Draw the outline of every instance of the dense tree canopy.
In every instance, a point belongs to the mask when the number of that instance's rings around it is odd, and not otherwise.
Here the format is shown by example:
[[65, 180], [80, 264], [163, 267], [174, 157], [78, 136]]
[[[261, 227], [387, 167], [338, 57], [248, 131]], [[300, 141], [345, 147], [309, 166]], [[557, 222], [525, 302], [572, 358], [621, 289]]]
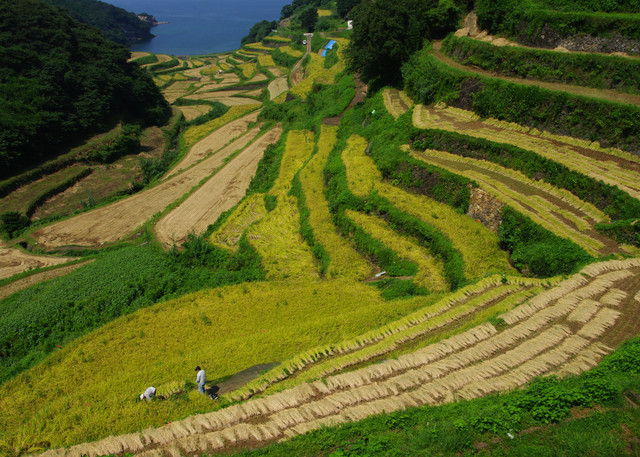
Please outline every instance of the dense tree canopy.
[[150, 33], [150, 23], [140, 20], [136, 14], [127, 11], [123, 9], [98, 0], [47, 0], [48, 3], [65, 8], [73, 18], [83, 23], [95, 26], [109, 39], [121, 44], [130, 44], [138, 40], [150, 39], [154, 36]]
[[263, 20], [253, 25], [249, 32], [246, 36], [242, 38], [241, 43], [243, 45], [260, 41], [266, 36], [274, 29], [277, 27], [277, 21], [272, 21]]
[[347, 54], [352, 70], [359, 71], [363, 80], [383, 84], [393, 84], [399, 82], [401, 77], [401, 66], [416, 51], [421, 48], [425, 39], [440, 37], [455, 29], [459, 20], [460, 10], [452, 0], [362, 0], [351, 12], [354, 22], [354, 27], [351, 44], [347, 49]]
[[299, 17], [302, 28], [307, 32], [313, 32], [315, 28], [316, 23], [318, 20], [318, 13], [316, 7], [308, 7], [300, 13]]
[[60, 9], [49, 5], [42, 0], [3, 0], [0, 4], [0, 177], [10, 176], [16, 169], [53, 155], [82, 135], [99, 131], [111, 117], [125, 115], [149, 124], [165, 122], [170, 113], [170, 109], [148, 74], [136, 64], [126, 62], [130, 54], [127, 49], [106, 39], [97, 29], [77, 22]]
[[356, 5], [360, 3], [360, 0], [336, 0], [336, 8], [337, 12], [342, 18], [346, 18], [348, 14]]

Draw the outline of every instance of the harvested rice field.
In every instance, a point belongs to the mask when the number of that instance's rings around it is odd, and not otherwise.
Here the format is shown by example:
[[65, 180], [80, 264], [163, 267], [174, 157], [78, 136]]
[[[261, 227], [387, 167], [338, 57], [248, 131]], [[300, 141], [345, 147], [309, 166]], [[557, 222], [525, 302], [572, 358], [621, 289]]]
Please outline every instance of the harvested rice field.
[[629, 153], [615, 148], [603, 148], [596, 142], [591, 143], [583, 140], [551, 134], [515, 124], [491, 119], [481, 120], [475, 113], [445, 106], [427, 107], [418, 104], [413, 110], [413, 123], [418, 128], [434, 128], [452, 131], [496, 142], [509, 144], [532, 151], [593, 178], [618, 187], [635, 198], [640, 198], [640, 158]]
[[[576, 275], [547, 288], [544, 292], [519, 304], [499, 316], [507, 324], [502, 328], [486, 323], [395, 358], [354, 370], [331, 374], [321, 380], [288, 388], [276, 393], [144, 431], [140, 434], [112, 437], [93, 443], [49, 451], [44, 456], [65, 457], [86, 454], [91, 457], [106, 453], [130, 452], [136, 455], [159, 456], [166, 452], [187, 453], [194, 449], [216, 452], [227, 448], [289, 438], [324, 426], [359, 420], [371, 415], [425, 405], [436, 405], [461, 399], [469, 399], [522, 386], [534, 377], [545, 374], [571, 375], [593, 367], [612, 347], [628, 319], [640, 305], [633, 300], [639, 284], [640, 261], [633, 259], [594, 264]], [[614, 308], [602, 302], [611, 286], [620, 291]], [[457, 295], [458, 304], [473, 298], [477, 293]], [[365, 351], [370, 344], [360, 337], [360, 347], [351, 351]], [[391, 337], [395, 331], [378, 335], [378, 342]], [[501, 286], [485, 281], [485, 290]], [[411, 323], [406, 322], [397, 328], [411, 328]], [[640, 329], [634, 318], [634, 332]], [[443, 299], [453, 306], [456, 300]], [[335, 347], [334, 351], [338, 356], [341, 350]], [[147, 450], [152, 442], [154, 450]], [[334, 356], [330, 352], [327, 362]]]
[[[106, 456], [172, 457], [225, 454], [278, 442], [321, 428], [420, 406], [435, 406], [520, 389], [537, 377], [555, 375], [563, 379], [591, 369], [624, 342], [640, 333], [640, 249], [601, 234], [595, 225], [611, 222], [604, 210], [544, 181], [492, 163], [437, 150], [416, 151], [404, 142], [419, 129], [441, 129], [523, 148], [620, 189], [640, 200], [640, 157], [590, 141], [578, 140], [476, 115], [441, 103], [430, 106], [416, 105], [399, 86], [365, 96], [368, 87], [355, 74], [356, 96], [341, 115], [325, 119], [311, 111], [350, 102], [326, 89], [346, 67], [347, 38], [337, 38], [339, 62], [325, 69], [326, 59], [313, 52], [303, 68], [304, 53], [286, 45], [278, 49], [300, 60], [292, 69], [277, 66], [270, 53], [277, 44], [269, 37], [232, 53], [180, 59], [176, 68], [151, 74], [178, 118], [180, 111], [187, 122], [155, 128], [155, 147], [143, 142], [143, 157], [166, 160], [160, 175], [149, 178], [137, 155], [97, 166], [91, 178], [126, 168], [137, 172], [138, 191], [63, 219], [54, 214], [56, 198], [77, 199], [84, 180], [54, 197], [32, 220], [54, 216], [53, 222], [34, 224], [15, 240], [37, 252], [81, 252], [98, 266], [104, 251], [149, 244], [174, 276], [161, 285], [133, 277], [130, 308], [95, 330], [62, 337], [48, 357], [0, 382], [0, 457], [99, 457]], [[507, 205], [539, 226], [580, 246], [595, 262], [561, 277], [529, 272], [505, 240], [498, 217], [490, 225], [483, 217], [491, 218]], [[76, 258], [32, 254], [0, 242], [0, 312], [6, 296], [68, 273], [81, 265]], [[35, 180], [0, 200], [0, 212], [24, 209], [29, 197], [52, 186]], [[194, 365], [205, 367], [210, 388], [219, 388], [220, 400], [213, 402], [192, 388]], [[229, 106], [224, 115], [198, 124], [189, 122], [209, 112], [211, 100]], [[388, 141], [401, 164], [391, 172], [377, 148]], [[454, 207], [443, 203], [441, 182], [466, 201]], [[137, 400], [148, 384], [170, 399]], [[467, 33], [485, 40], [473, 20], [466, 19]], [[621, 232], [635, 237], [635, 225], [629, 221]], [[99, 312], [106, 296], [90, 304]], [[228, 381], [253, 370], [242, 382]], [[331, 11], [319, 9], [320, 17], [331, 17]], [[174, 57], [159, 55], [158, 64]], [[176, 290], [196, 291], [180, 297]], [[205, 235], [183, 244], [192, 235]]]
[[0, 241], [0, 279], [5, 279], [27, 270], [30, 270], [63, 264], [74, 260], [73, 258], [52, 256], [48, 255], [35, 255], [13, 247], [7, 247], [4, 243]]
[[[256, 127], [215, 154], [220, 159], [222, 168], [218, 171], [184, 201], [155, 224], [155, 232], [159, 241], [164, 245], [169, 247], [174, 244], [182, 244], [190, 233], [198, 235], [204, 232], [209, 225], [214, 223], [220, 214], [234, 206], [244, 195], [249, 184], [255, 173], [259, 161], [268, 145], [276, 142], [281, 134], [281, 128], [277, 126], [256, 139], [260, 127]], [[241, 151], [231, 159], [227, 161], [236, 151]], [[254, 141], [250, 145], [246, 146], [250, 141]]]
[[207, 113], [211, 110], [211, 106], [207, 105], [190, 105], [188, 106], [179, 106], [178, 108], [184, 116], [186, 121], [190, 121], [198, 117]]
[[569, 192], [531, 180], [521, 173], [484, 161], [466, 158], [440, 151], [429, 150], [415, 153], [412, 155], [428, 163], [441, 167], [474, 180], [479, 183], [482, 188], [499, 201], [516, 209], [555, 234], [572, 240], [593, 255], [607, 255], [620, 250], [612, 240], [599, 234], [594, 227], [596, 223], [608, 221], [608, 217], [592, 205], [579, 199]]

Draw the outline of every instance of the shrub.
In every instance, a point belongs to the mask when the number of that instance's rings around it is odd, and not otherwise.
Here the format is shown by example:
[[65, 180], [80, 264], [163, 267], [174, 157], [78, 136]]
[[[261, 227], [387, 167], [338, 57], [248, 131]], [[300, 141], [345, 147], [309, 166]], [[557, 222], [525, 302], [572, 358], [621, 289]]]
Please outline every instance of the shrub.
[[501, 244], [504, 248], [511, 252], [511, 259], [514, 266], [524, 273], [538, 277], [550, 277], [562, 274], [569, 274], [577, 271], [584, 265], [594, 259], [581, 248], [571, 241], [557, 236], [538, 225], [509, 206], [504, 206], [501, 212], [502, 222], [498, 230], [498, 237]]

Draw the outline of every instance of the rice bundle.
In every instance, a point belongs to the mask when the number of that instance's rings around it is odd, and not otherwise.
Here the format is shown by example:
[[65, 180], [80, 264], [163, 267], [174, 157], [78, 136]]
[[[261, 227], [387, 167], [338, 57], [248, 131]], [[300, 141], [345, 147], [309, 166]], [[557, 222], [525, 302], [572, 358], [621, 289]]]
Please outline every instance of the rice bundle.
[[561, 377], [579, 374], [596, 366], [605, 354], [606, 356], [612, 349], [599, 342], [595, 342], [578, 353], [574, 359], [565, 364], [554, 373]]
[[602, 308], [591, 321], [584, 325], [578, 333], [578, 335], [591, 339], [595, 339], [601, 336], [607, 328], [612, 326], [621, 314], [620, 312], [607, 308]]
[[270, 423], [281, 430], [285, 430], [293, 426], [306, 422], [306, 420], [298, 410], [294, 408], [283, 410], [273, 414], [269, 417]]
[[600, 262], [592, 264], [582, 269], [581, 273], [594, 277], [597, 276], [606, 271], [615, 270], [622, 270], [626, 269], [640, 266], [640, 258], [628, 258], [630, 259], [618, 260], [613, 260], [605, 262]]
[[623, 290], [612, 288], [604, 295], [600, 298], [600, 302], [604, 305], [611, 306], [619, 306], [623, 300], [627, 297], [627, 293]]
[[583, 300], [573, 312], [567, 316], [567, 321], [572, 322], [576, 322], [584, 324], [592, 318], [594, 314], [598, 311], [600, 307], [600, 303], [590, 299], [586, 299], [588, 300]]
[[533, 298], [523, 305], [520, 306], [499, 316], [502, 319], [508, 324], [513, 324], [531, 315], [549, 305], [552, 301], [557, 300], [589, 282], [581, 274], [577, 274], [562, 282], [554, 288], [544, 292]]

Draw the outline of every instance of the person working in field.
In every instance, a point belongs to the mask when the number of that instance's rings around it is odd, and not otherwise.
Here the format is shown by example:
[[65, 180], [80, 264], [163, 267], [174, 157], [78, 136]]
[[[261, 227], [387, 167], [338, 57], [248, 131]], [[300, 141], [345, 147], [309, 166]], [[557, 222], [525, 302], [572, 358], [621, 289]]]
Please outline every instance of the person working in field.
[[[195, 371], [197, 372], [196, 381], [198, 385], [198, 390], [202, 395], [207, 393], [205, 389], [206, 377], [205, 371], [199, 366], [196, 366]], [[214, 393], [208, 393], [209, 397], [213, 400], [217, 399], [218, 395]]]
[[154, 387], [148, 387], [143, 394], [140, 395], [140, 400], [144, 400], [151, 401], [151, 397], [152, 399], [156, 394], [156, 388]]

